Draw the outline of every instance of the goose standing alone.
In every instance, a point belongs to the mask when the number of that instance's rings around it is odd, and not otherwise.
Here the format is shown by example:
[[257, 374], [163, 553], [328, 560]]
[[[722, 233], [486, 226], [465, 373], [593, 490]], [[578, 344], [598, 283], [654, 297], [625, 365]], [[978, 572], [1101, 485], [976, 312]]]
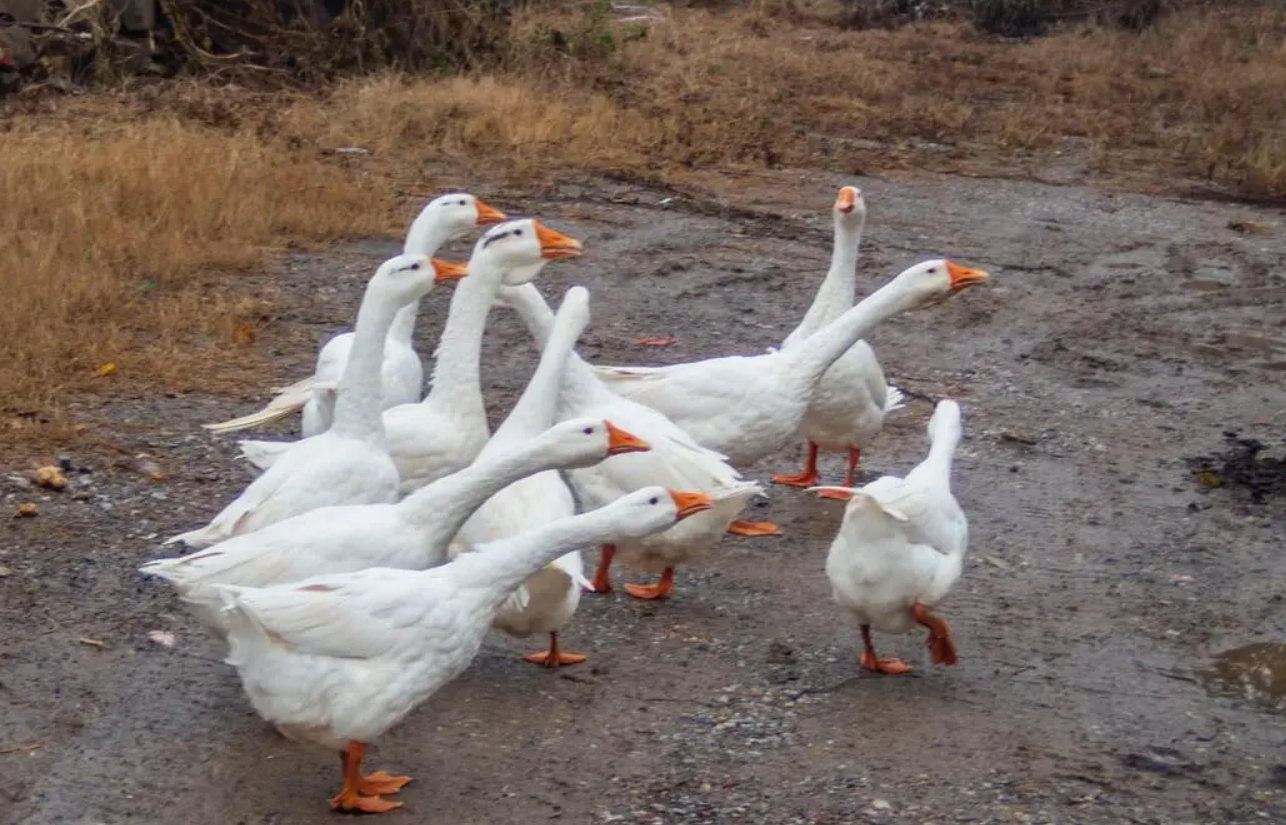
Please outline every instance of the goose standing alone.
[[390, 457], [380, 410], [380, 369], [387, 332], [399, 308], [427, 293], [437, 282], [463, 277], [465, 270], [422, 255], [401, 255], [384, 262], [368, 284], [358, 314], [353, 350], [339, 383], [335, 423], [329, 430], [300, 442], [289, 456], [253, 481], [246, 490], [203, 527], [171, 537], [165, 544], [182, 541], [192, 547], [206, 547], [235, 535], [245, 534], [313, 509], [338, 504], [360, 504], [396, 501], [398, 486], [397, 468]]
[[591, 512], [555, 521], [535, 530], [479, 548], [444, 565], [424, 571], [371, 568], [355, 573], [316, 577], [295, 583], [264, 588], [219, 585], [230, 629], [227, 662], [237, 669], [244, 690], [257, 712], [288, 738], [314, 743], [340, 752], [344, 786], [330, 801], [333, 810], [381, 813], [401, 806], [380, 797], [400, 790], [411, 778], [360, 771], [367, 745], [401, 721], [407, 714], [464, 671], [476, 654], [497, 610], [526, 579], [572, 546], [650, 534], [709, 507], [707, 495], [648, 487]]
[[961, 575], [968, 537], [968, 520], [950, 489], [952, 459], [962, 434], [960, 406], [953, 400], [939, 401], [928, 425], [929, 455], [904, 478], [886, 475], [860, 488], [844, 489], [851, 495], [841, 525], [827, 555], [826, 570], [836, 602], [853, 613], [859, 622], [864, 645], [860, 663], [864, 669], [889, 674], [905, 673], [911, 669], [900, 659], [877, 656], [870, 632], [904, 633], [919, 625], [928, 630], [926, 643], [934, 664], [954, 665], [957, 660], [956, 648], [946, 621], [928, 611], [944, 599]]
[[[817, 461], [819, 451], [847, 453], [847, 467], [843, 487], [854, 487], [861, 449], [880, 433], [886, 415], [902, 406], [902, 392], [887, 384], [881, 367], [871, 347], [860, 339], [830, 366], [813, 390], [803, 424], [803, 433], [807, 442], [807, 459], [803, 471], [794, 475], [779, 474], [771, 477], [774, 483], [807, 488], [819, 480]], [[830, 268], [803, 320], [782, 343], [781, 350], [788, 350], [801, 344], [812, 334], [827, 325], [853, 306], [857, 260], [866, 214], [865, 199], [856, 187], [846, 186], [840, 189], [834, 205], [834, 241]], [[826, 490], [822, 496], [844, 499], [847, 495], [839, 490]]]
[[[275, 389], [278, 394], [259, 412], [227, 421], [203, 425], [205, 429], [218, 433], [234, 432], [280, 420], [302, 409], [301, 433], [304, 438], [315, 435], [329, 428], [333, 422], [335, 388], [349, 358], [355, 337], [354, 331], [333, 336], [318, 353], [313, 375], [287, 387]], [[470, 229], [502, 222], [507, 216], [469, 193], [451, 193], [432, 199], [417, 216], [405, 236], [403, 254], [435, 255], [448, 241], [464, 236]], [[413, 337], [420, 303], [417, 299], [399, 310], [386, 338], [382, 368], [382, 409], [419, 400], [423, 387], [423, 367], [419, 354], [414, 350]], [[256, 446], [242, 449], [254, 451]]]

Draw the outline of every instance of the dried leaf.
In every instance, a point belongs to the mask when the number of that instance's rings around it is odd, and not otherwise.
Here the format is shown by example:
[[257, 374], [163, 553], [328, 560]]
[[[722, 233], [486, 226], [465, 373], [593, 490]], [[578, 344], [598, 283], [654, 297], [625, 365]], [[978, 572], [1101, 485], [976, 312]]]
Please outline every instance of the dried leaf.
[[105, 642], [87, 637], [79, 637], [76, 641], [82, 644], [95, 647], [101, 649], [106, 647]]
[[1227, 227], [1232, 230], [1243, 233], [1251, 233], [1260, 234], [1268, 231], [1270, 225], [1260, 222], [1245, 220], [1232, 220], [1228, 222]]
[[39, 513], [39, 509], [35, 503], [27, 502], [19, 505], [14, 514], [13, 518], [24, 517], [34, 517]]
[[1215, 488], [1222, 486], [1224, 482], [1218, 476], [1211, 472], [1207, 471], [1199, 474], [1198, 477], [1202, 484], [1208, 487]]
[[34, 480], [37, 485], [46, 488], [56, 490], [63, 490], [67, 485], [67, 480], [58, 466], [49, 465], [38, 469], [35, 473]]
[[238, 321], [234, 323], [233, 332], [233, 337], [235, 342], [239, 345], [244, 346], [248, 346], [254, 343], [256, 339], [256, 334], [254, 328], [248, 323], [244, 321]]
[[0, 578], [10, 577], [13, 573], [13, 570], [7, 567], [0, 566]]
[[99, 367], [95, 372], [96, 377], [104, 377], [112, 375], [116, 372], [116, 366], [114, 362], [106, 362]]
[[667, 336], [661, 336], [659, 337], [653, 337], [631, 338], [630, 343], [643, 346], [654, 347], [664, 347], [669, 346], [675, 343], [675, 338]]

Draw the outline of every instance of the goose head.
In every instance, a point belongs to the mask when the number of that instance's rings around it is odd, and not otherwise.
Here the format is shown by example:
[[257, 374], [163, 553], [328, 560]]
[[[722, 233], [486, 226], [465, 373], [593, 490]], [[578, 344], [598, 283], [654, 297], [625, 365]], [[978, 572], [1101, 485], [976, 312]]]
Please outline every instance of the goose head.
[[960, 405], [952, 399], [942, 399], [936, 404], [927, 426], [928, 443], [932, 444], [935, 439], [943, 437], [952, 432], [958, 433], [962, 426], [962, 414]]
[[470, 262], [470, 270], [475, 272], [486, 271], [501, 272], [504, 284], [512, 286], [530, 282], [547, 261], [580, 256], [581, 244], [575, 239], [550, 229], [534, 218], [525, 218], [507, 221], [491, 228], [476, 242]]
[[682, 519], [711, 508], [713, 499], [708, 494], [697, 492], [682, 492], [659, 486], [645, 487], [617, 499], [600, 510], [606, 515], [610, 510], [615, 534], [625, 537], [640, 538], [666, 529]]
[[383, 296], [399, 304], [409, 303], [421, 297], [433, 288], [437, 283], [459, 279], [467, 274], [467, 266], [452, 263], [420, 254], [404, 254], [390, 258], [380, 265], [368, 288], [374, 288]]
[[861, 190], [854, 186], [845, 186], [840, 189], [833, 207], [836, 227], [858, 228], [863, 224], [866, 216], [866, 206]]
[[408, 231], [404, 247], [405, 252], [432, 254], [440, 244], [448, 240], [460, 238], [476, 227], [492, 225], [506, 220], [506, 214], [492, 207], [474, 195], [464, 192], [456, 192], [439, 196], [425, 205]]
[[576, 418], [561, 422], [549, 428], [536, 439], [538, 449], [545, 453], [553, 465], [566, 469], [590, 467], [614, 455], [651, 450], [650, 445], [640, 438], [602, 419], [590, 418]]
[[967, 268], [947, 259], [935, 259], [920, 263], [903, 271], [889, 284], [907, 292], [916, 304], [925, 305], [938, 302], [961, 290], [984, 283], [989, 279], [989, 274], [983, 270]]

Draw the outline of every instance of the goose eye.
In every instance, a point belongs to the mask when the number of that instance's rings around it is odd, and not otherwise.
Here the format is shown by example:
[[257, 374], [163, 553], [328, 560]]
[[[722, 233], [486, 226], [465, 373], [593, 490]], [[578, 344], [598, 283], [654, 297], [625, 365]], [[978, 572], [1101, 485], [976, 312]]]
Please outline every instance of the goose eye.
[[413, 271], [418, 271], [421, 267], [420, 263], [415, 263], [408, 268]]
[[652, 505], [656, 505], [659, 503], [659, 499], [657, 497], [653, 497], [648, 501]]
[[514, 235], [516, 236], [520, 236], [523, 234], [523, 230], [519, 229], [518, 229], [514, 231]]
[[593, 434], [593, 430], [594, 431], [592, 427], [588, 427], [583, 430], [583, 434], [589, 435]]
[[931, 274], [936, 273], [937, 269], [936, 267], [932, 267], [927, 270], [927, 272]]
[[465, 206], [463, 205], [467, 205], [466, 202], [467, 201], [462, 200], [458, 202], [458, 205]]

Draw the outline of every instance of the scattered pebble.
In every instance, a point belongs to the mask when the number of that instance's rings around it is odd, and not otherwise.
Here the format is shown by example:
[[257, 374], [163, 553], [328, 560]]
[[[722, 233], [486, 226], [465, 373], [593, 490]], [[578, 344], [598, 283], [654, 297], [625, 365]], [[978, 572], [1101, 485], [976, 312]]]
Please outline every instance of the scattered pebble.
[[39, 508], [35, 503], [28, 502], [18, 505], [14, 514], [13, 518], [26, 517], [33, 517], [39, 514]]
[[175, 644], [175, 636], [172, 632], [156, 630], [148, 633], [148, 638], [155, 643], [168, 647], [173, 647]]
[[35, 473], [34, 480], [37, 485], [48, 489], [61, 490], [67, 486], [67, 480], [59, 468], [59, 467], [52, 465], [39, 468]]

